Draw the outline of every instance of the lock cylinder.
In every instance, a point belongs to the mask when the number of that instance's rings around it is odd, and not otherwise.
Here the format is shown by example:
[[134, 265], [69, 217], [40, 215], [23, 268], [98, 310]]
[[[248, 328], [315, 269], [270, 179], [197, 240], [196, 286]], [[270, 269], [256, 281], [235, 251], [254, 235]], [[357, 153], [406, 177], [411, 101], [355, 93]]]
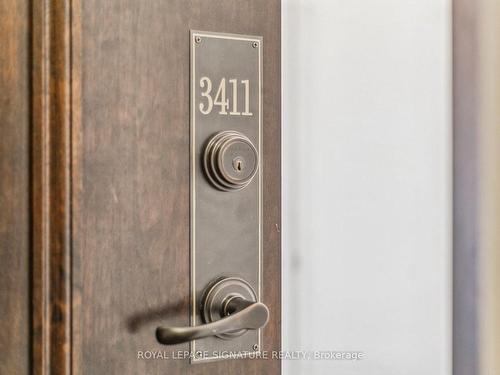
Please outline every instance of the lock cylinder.
[[214, 187], [223, 191], [235, 191], [243, 189], [251, 182], [257, 171], [259, 162], [257, 150], [248, 137], [237, 131], [230, 130], [220, 132], [214, 135], [208, 142], [204, 152], [203, 159], [204, 167], [207, 177]]

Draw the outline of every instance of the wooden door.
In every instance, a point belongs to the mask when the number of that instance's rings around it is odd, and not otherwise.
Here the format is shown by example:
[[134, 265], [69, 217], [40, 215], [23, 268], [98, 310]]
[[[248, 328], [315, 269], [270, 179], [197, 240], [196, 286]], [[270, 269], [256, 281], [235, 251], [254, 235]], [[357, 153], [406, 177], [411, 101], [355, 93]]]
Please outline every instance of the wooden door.
[[[279, 360], [242, 359], [218, 361], [193, 365], [186, 359], [161, 358], [171, 351], [189, 351], [188, 343], [166, 348], [157, 342], [154, 331], [157, 326], [189, 326], [190, 296], [190, 78], [189, 63], [190, 29], [262, 36], [263, 46], [262, 206], [262, 301], [269, 307], [270, 319], [262, 334], [262, 350], [271, 352], [280, 348], [280, 112], [280, 0], [194, 0], [120, 0], [98, 1], [41, 0], [30, 5], [27, 1], [15, 2], [18, 17], [11, 26], [21, 34], [19, 51], [8, 56], [8, 64], [23, 63], [17, 81], [2, 81], [2, 88], [19, 90], [18, 111], [31, 109], [31, 121], [18, 114], [19, 129], [8, 127], [10, 138], [18, 137], [17, 171], [2, 158], [2, 174], [12, 171], [14, 182], [21, 186], [2, 202], [2, 207], [20, 210], [21, 215], [7, 225], [18, 225], [17, 237], [2, 237], [2, 244], [19, 241], [18, 268], [2, 263], [10, 283], [17, 283], [11, 294], [2, 294], [2, 302], [24, 296], [4, 311], [7, 320], [16, 318], [20, 329], [10, 331], [18, 360], [2, 362], [1, 373], [71, 374], [279, 374], [281, 366]], [[9, 152], [7, 142], [2, 142], [4, 154]], [[2, 247], [2, 260], [10, 250]], [[143, 352], [157, 353], [145, 358]]]

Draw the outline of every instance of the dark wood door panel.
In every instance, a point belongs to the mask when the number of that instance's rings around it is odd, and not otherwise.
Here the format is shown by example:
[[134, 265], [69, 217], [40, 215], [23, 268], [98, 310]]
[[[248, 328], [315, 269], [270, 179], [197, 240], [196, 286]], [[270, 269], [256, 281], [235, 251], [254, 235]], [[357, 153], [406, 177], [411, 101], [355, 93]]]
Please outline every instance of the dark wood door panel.
[[217, 374], [276, 374], [280, 372], [280, 361], [241, 360], [192, 365], [186, 360], [138, 359], [139, 351], [189, 350], [188, 344], [165, 348], [156, 342], [154, 330], [157, 325], [189, 325], [189, 30], [193, 29], [264, 36], [263, 114], [263, 183], [264, 201], [263, 246], [264, 278], [263, 300], [271, 309], [271, 319], [264, 331], [263, 350], [278, 350], [280, 346], [280, 12], [280, 2], [276, 0], [237, 1], [129, 0], [98, 1], [81, 1], [73, 19], [73, 80], [74, 84], [72, 200], [73, 328], [73, 369], [76, 374]]
[[20, 0], [7, 0], [0, 3], [0, 183], [0, 344], [0, 374], [28, 374], [30, 369], [29, 353], [30, 321], [30, 182], [30, 83], [29, 76], [30, 64], [29, 21], [30, 5], [28, 1]]

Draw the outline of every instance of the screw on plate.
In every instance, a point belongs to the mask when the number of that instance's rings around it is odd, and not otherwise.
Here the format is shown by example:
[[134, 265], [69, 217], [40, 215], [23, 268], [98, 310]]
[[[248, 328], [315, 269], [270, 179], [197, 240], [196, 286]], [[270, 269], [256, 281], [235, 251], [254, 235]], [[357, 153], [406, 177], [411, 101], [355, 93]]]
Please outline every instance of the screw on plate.
[[252, 43], [252, 46], [253, 48], [257, 48], [259, 44], [257, 44], [259, 43], [255, 41]]
[[195, 41], [197, 44], [201, 43], [201, 37], [200, 36], [196, 36], [195, 39]]
[[256, 351], [259, 349], [259, 348], [258, 344], [254, 344], [252, 347], [253, 350]]

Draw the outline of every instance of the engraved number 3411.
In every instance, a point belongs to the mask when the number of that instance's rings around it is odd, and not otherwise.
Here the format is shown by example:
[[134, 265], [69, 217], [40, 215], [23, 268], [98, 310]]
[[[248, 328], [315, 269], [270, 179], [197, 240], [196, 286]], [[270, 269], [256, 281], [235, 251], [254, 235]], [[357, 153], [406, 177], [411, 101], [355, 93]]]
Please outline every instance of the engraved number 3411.
[[199, 109], [202, 114], [207, 115], [211, 113], [214, 106], [220, 106], [219, 114], [223, 115], [248, 116], [254, 116], [250, 111], [250, 84], [249, 80], [241, 80], [240, 82], [244, 87], [245, 98], [244, 103], [244, 112], [238, 112], [238, 79], [229, 79], [228, 81], [232, 88], [231, 107], [230, 104], [230, 100], [226, 96], [226, 78], [222, 78], [221, 80], [214, 98], [212, 95], [212, 82], [210, 78], [206, 77], [201, 77], [199, 84], [202, 89], [201, 95], [205, 102], [199, 103]]

